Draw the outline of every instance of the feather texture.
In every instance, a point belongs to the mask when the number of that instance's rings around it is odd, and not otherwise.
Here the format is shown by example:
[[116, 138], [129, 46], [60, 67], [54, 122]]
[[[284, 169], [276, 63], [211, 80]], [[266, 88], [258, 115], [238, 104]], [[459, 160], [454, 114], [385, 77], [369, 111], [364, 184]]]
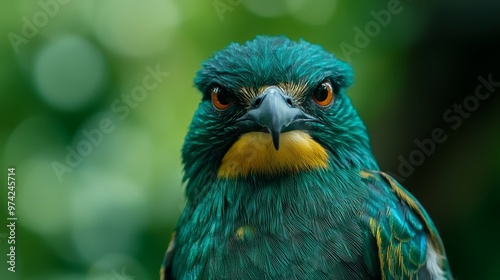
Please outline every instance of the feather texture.
[[[282, 37], [260, 37], [241, 45], [232, 44], [204, 62], [195, 79], [195, 84], [204, 96], [194, 116], [182, 150], [187, 203], [177, 225], [175, 238], [171, 242], [166, 254], [161, 275], [165, 279], [452, 279], [443, 245], [435, 226], [419, 202], [391, 177], [380, 171], [371, 151], [366, 129], [345, 92], [352, 82], [352, 69], [320, 47], [303, 41], [294, 42]], [[276, 86], [293, 100], [289, 103], [313, 118], [306, 129], [282, 133], [283, 149], [276, 152], [269, 136], [258, 130], [245, 130], [238, 120], [254, 107], [253, 101], [267, 86]], [[335, 93], [334, 102], [327, 106], [318, 106], [311, 97], [325, 80], [332, 84]], [[211, 103], [211, 89], [214, 85], [224, 88], [232, 102], [225, 110], [216, 109]], [[255, 148], [256, 141], [264, 148]]]

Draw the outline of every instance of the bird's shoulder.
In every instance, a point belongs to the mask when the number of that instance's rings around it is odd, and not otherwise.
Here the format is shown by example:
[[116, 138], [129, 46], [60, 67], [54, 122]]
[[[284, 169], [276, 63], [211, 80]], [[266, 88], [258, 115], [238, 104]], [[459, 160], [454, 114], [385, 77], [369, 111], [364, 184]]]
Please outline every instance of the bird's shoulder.
[[411, 279], [415, 277], [422, 279], [451, 279], [442, 241], [436, 227], [421, 204], [391, 176], [380, 171], [364, 170], [360, 174], [369, 191], [369, 198], [361, 214], [362, 219], [368, 227], [377, 244], [382, 279]]

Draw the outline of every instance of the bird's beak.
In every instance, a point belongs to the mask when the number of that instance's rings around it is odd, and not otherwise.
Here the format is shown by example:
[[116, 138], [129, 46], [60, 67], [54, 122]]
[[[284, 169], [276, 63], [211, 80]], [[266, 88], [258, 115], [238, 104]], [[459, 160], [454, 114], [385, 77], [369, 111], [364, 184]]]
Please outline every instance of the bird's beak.
[[301, 129], [305, 129], [308, 121], [315, 120], [315, 118], [305, 113], [300, 109], [295, 106], [295, 102], [291, 97], [287, 95], [278, 86], [269, 86], [257, 97], [252, 102], [252, 108], [239, 120], [247, 121], [251, 121], [257, 124], [261, 129], [264, 128], [269, 132], [272, 138], [275, 149], [278, 150], [279, 146], [280, 134], [284, 132]]

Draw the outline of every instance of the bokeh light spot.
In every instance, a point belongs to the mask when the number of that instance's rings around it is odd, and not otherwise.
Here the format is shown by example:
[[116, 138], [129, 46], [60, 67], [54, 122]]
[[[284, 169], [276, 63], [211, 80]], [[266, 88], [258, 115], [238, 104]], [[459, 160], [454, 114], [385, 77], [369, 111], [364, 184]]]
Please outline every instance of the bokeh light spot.
[[68, 111], [80, 109], [84, 107], [96, 99], [102, 88], [106, 71], [106, 65], [100, 51], [90, 42], [80, 37], [74, 36], [67, 36], [58, 39], [50, 43], [40, 52], [35, 61], [34, 70], [34, 81], [40, 95], [48, 104], [58, 109]]
[[127, 254], [133, 254], [138, 248], [139, 233], [148, 222], [146, 218], [146, 200], [144, 187], [138, 186], [123, 178], [95, 172], [90, 176], [86, 176], [79, 181], [83, 188], [75, 189], [71, 203], [72, 209], [71, 214], [73, 223], [72, 232], [74, 243], [83, 260], [90, 263], [108, 254], [117, 252]]
[[112, 51], [122, 55], [133, 57], [151, 55], [164, 50], [171, 40], [172, 33], [180, 21], [180, 16], [177, 7], [173, 1], [150, 0], [139, 1], [127, 0], [108, 0], [102, 2], [97, 18], [95, 26], [95, 31], [100, 41], [108, 48]]
[[[33, 115], [27, 117], [17, 125], [8, 137], [4, 149], [4, 157], [3, 159], [6, 164], [15, 165], [24, 161], [36, 155], [43, 155], [47, 156], [62, 151], [65, 140], [68, 136], [62, 128], [58, 121], [43, 115]], [[33, 144], [33, 136], [36, 135], [36, 145]]]

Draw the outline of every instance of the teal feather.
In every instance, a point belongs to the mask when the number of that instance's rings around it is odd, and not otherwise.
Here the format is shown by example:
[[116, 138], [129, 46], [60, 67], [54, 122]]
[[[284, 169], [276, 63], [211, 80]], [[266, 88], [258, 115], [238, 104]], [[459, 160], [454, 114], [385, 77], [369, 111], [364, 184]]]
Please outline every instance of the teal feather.
[[[444, 258], [440, 266], [445, 272], [445, 279], [452, 279], [440, 238], [434, 225], [419, 203], [393, 179], [380, 172], [371, 150], [367, 131], [345, 92], [353, 79], [352, 68], [318, 46], [302, 41], [294, 42], [282, 37], [260, 37], [243, 45], [232, 44], [204, 62], [195, 79], [195, 85], [203, 94], [202, 100], [194, 116], [182, 150], [187, 203], [177, 225], [173, 249], [167, 251], [162, 275], [166, 279], [429, 279], [430, 273], [426, 268], [428, 241]], [[310, 124], [309, 135], [325, 149], [329, 157], [328, 168], [307, 170], [294, 174], [253, 174], [236, 178], [218, 178], [218, 169], [226, 152], [243, 133], [235, 121], [246, 112], [245, 106], [232, 106], [223, 112], [215, 110], [210, 101], [210, 89], [213, 84], [222, 85], [238, 99], [238, 92], [242, 87], [255, 89], [280, 83], [300, 83], [305, 85], [300, 108], [319, 120]], [[331, 80], [336, 92], [334, 105], [322, 110], [307, 101], [317, 85], [326, 79]]]

